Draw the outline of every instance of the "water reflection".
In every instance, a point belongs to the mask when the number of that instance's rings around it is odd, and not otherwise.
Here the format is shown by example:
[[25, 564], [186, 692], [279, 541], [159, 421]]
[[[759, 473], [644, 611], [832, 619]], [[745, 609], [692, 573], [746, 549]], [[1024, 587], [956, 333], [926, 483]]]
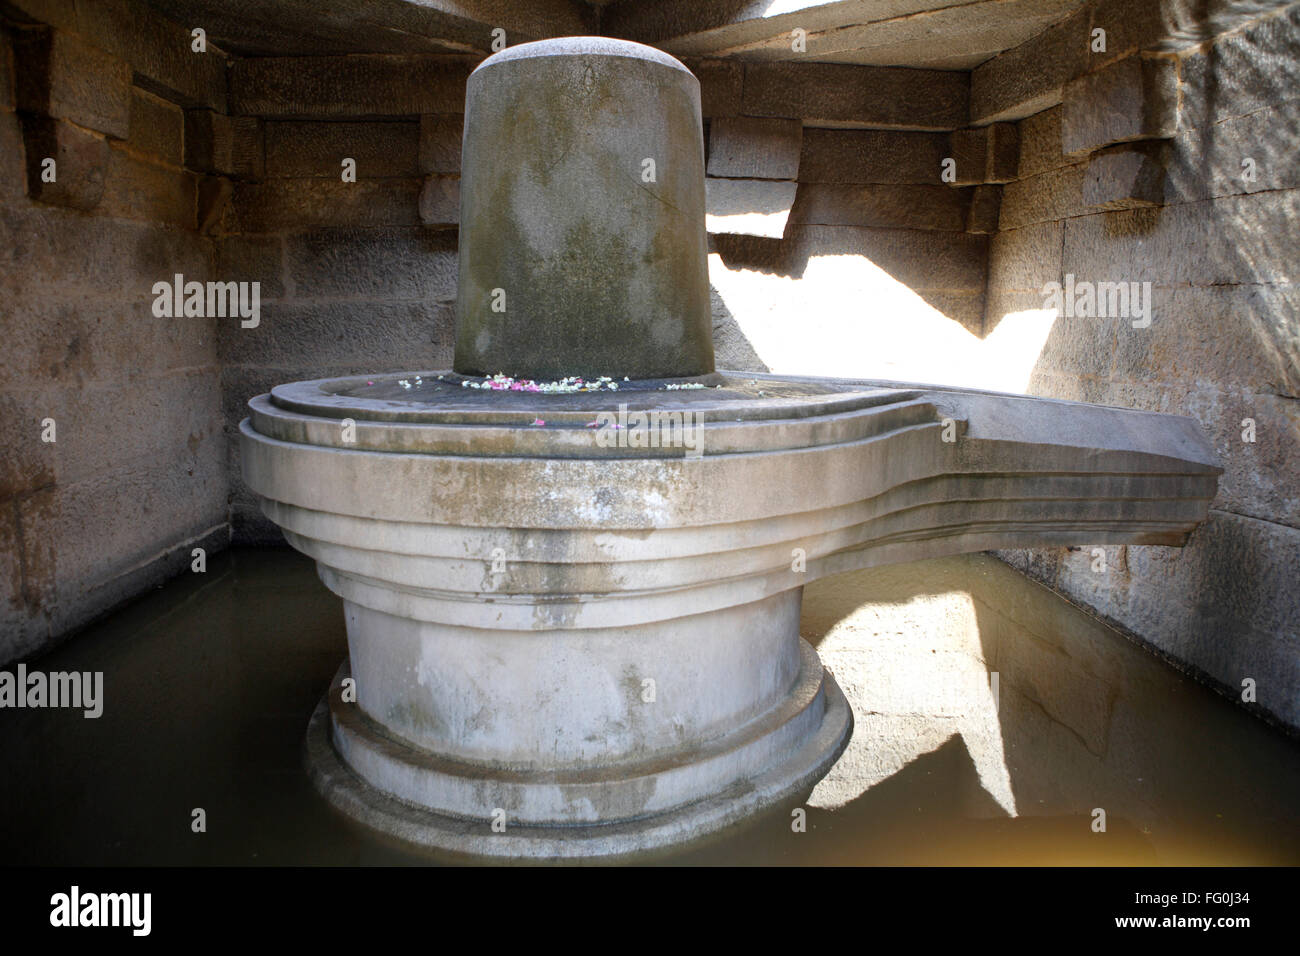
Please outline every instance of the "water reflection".
[[[858, 572], [809, 585], [804, 598], [803, 632], [830, 666], [854, 706], [856, 725], [850, 749], [814, 793], [733, 830], [645, 862], [704, 864], [1227, 864], [1300, 862], [1300, 747], [992, 558], [975, 555]], [[339, 602], [320, 585], [308, 560], [291, 551], [235, 551], [212, 560], [207, 575], [182, 578], [136, 603], [34, 665], [44, 670], [105, 670], [105, 716], [95, 721], [67, 711], [0, 711], [0, 862], [53, 864], [420, 864], [450, 862], [387, 841], [334, 812], [312, 791], [299, 762], [305, 722], [347, 648]], [[193, 809], [206, 810], [208, 833], [191, 833]], [[806, 833], [791, 831], [795, 807], [806, 812]], [[1106, 833], [1091, 830], [1095, 808], [1106, 810]]]

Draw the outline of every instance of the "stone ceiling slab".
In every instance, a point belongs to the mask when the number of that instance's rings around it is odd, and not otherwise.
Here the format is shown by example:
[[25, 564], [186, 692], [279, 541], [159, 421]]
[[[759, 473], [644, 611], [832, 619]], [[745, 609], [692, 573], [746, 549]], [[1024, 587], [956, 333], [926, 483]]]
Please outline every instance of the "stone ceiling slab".
[[[1083, 5], [1083, 0], [856, 0], [815, 4], [795, 0], [701, 3], [684, 0], [662, 0], [648, 3], [619, 0], [601, 13], [601, 32], [654, 44], [676, 55], [736, 57], [757, 60], [790, 60], [967, 70], [1042, 31]], [[793, 30], [806, 30], [806, 53], [792, 50]]]
[[595, 10], [575, 0], [533, 0], [525, 5], [501, 0], [367, 0], [363, 4], [352, 0], [145, 0], [161, 14], [188, 27], [203, 27], [212, 41], [232, 52], [248, 56], [335, 54], [355, 52], [403, 53], [408, 52], [490, 52], [493, 28], [504, 28], [509, 45], [549, 37], [592, 32], [595, 22]]

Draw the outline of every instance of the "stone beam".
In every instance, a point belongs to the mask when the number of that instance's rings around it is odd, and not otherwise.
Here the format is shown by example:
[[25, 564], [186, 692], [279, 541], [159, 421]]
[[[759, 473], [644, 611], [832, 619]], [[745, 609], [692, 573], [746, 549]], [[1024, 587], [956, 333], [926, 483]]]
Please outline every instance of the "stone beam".
[[802, 118], [804, 126], [883, 128], [921, 130], [954, 130], [968, 125], [969, 75], [950, 71], [919, 70], [806, 63], [745, 64], [742, 111], [751, 116]]
[[[689, 0], [629, 1], [613, 3], [601, 16], [601, 30], [614, 36], [650, 43], [677, 55], [732, 56], [760, 60], [824, 60], [832, 62], [967, 70], [1007, 47], [1036, 34], [1079, 4], [1077, 0], [1008, 0], [977, 2], [966, 0], [854, 0], [826, 3], [717, 2], [700, 3]], [[793, 50], [794, 30], [803, 30], [804, 49]]]
[[494, 29], [504, 30], [509, 45], [548, 37], [592, 32], [595, 21], [594, 10], [575, 0], [531, 0], [527, 3], [513, 3], [501, 0], [373, 0], [358, 4], [356, 0], [145, 0], [161, 14], [190, 26], [201, 26], [225, 48], [242, 55], [310, 55], [361, 52], [413, 53], [418, 52], [490, 52]]
[[[1141, 51], [1172, 52], [1182, 51], [1253, 20], [1291, 6], [1288, 0], [1153, 0], [1139, 4], [1129, 0], [1095, 0], [1060, 22], [974, 68], [971, 78], [971, 121], [975, 126], [997, 121], [1022, 119], [1060, 104], [1066, 85], [1086, 74]], [[1104, 31], [1104, 49], [1096, 48], [1095, 31]]]
[[[792, 2], [775, 5], [769, 0], [724, 0], [704, 4], [696, 0], [659, 0], [655, 2], [640, 0], [617, 0], [602, 11], [600, 27], [608, 35], [655, 45], [672, 52], [706, 54], [716, 50], [764, 41], [799, 28], [812, 32], [832, 30], [846, 23], [867, 23], [918, 13], [934, 7], [956, 5], [966, 0], [848, 0], [828, 3]], [[767, 15], [774, 8], [785, 12]]]
[[1172, 137], [1178, 129], [1178, 92], [1177, 61], [1171, 56], [1149, 56], [1140, 54], [1123, 59], [1071, 82], [1065, 87], [1062, 123], [1062, 151], [1066, 154], [1086, 153], [1114, 143]]
[[269, 119], [302, 117], [359, 119], [364, 118], [460, 113], [464, 110], [466, 80], [479, 59], [473, 56], [362, 54], [349, 56], [240, 58], [232, 65], [230, 81], [230, 110], [232, 114], [254, 115]]

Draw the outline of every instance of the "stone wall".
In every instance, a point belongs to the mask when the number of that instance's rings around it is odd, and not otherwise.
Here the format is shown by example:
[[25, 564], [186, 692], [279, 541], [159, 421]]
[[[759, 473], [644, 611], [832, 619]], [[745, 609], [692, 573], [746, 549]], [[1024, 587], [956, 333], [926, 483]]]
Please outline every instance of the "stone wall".
[[217, 227], [217, 269], [225, 279], [261, 282], [263, 313], [259, 327], [222, 326], [219, 341], [228, 462], [232, 485], [231, 519], [236, 540], [249, 543], [283, 543], [279, 530], [265, 519], [240, 476], [237, 430], [249, 399], [283, 382], [348, 374], [451, 367], [453, 348], [460, 148], [465, 81], [476, 59], [436, 54], [401, 56], [379, 55], [242, 59], [232, 65], [230, 106], [234, 160], [230, 165], [231, 192]]
[[185, 108], [208, 108], [224, 100], [225, 57], [218, 50], [190, 57], [187, 31], [117, 1], [0, 4], [0, 323], [4, 337], [0, 382], [0, 664], [37, 654], [97, 615], [189, 566], [193, 547], [216, 550], [228, 543], [226, 441], [221, 425], [215, 321], [154, 316], [152, 285], [182, 273], [187, 280], [206, 281], [211, 273], [211, 244], [196, 231], [204, 179], [183, 161]]
[[1099, 57], [1042, 95], [1058, 102], [1021, 120], [1018, 176], [1004, 187], [999, 230], [991, 241], [986, 322], [991, 333], [1007, 316], [1043, 308], [1047, 283], [1151, 282], [1150, 326], [1130, 316], [1057, 315], [1028, 382], [1034, 394], [1194, 416], [1211, 437], [1226, 470], [1208, 520], [1184, 548], [1105, 548], [1102, 561], [1090, 549], [1007, 552], [1002, 557], [1239, 699], [1247, 678], [1256, 682], [1256, 708], [1293, 727], [1300, 726], [1300, 612], [1294, 587], [1300, 578], [1300, 496], [1295, 453], [1300, 434], [1300, 292], [1295, 284], [1300, 263], [1300, 173], [1293, 158], [1300, 124], [1300, 6], [1242, 22], [1211, 41]]
[[738, 63], [724, 60], [687, 60], [701, 80], [708, 158], [707, 175], [715, 342], [719, 364], [730, 368], [976, 384], [961, 374], [971, 366], [954, 360], [963, 347], [979, 340], [982, 331], [988, 233], [996, 227], [999, 182], [1014, 173], [1016, 145], [1012, 123], [967, 130], [969, 73], [817, 64]]

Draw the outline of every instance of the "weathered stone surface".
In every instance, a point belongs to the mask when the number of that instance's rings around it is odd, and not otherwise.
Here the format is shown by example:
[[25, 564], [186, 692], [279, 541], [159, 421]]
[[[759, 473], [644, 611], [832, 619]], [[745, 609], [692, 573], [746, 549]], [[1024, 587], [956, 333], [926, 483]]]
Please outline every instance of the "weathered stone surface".
[[1201, 128], [1182, 130], [1171, 144], [1166, 186], [1166, 202], [1185, 202], [1248, 193], [1300, 188], [1300, 164], [1294, 163], [1291, 137], [1278, 134], [1293, 120], [1294, 108], [1284, 104]]
[[[4, 500], [8, 531], [22, 536], [22, 548], [8, 551], [23, 563], [17, 608], [6, 601], [0, 659], [47, 651], [67, 633], [189, 564], [189, 541], [215, 552], [228, 541], [225, 514], [228, 477], [224, 459], [225, 440], [215, 419], [215, 350], [210, 327], [201, 320], [160, 319], [151, 315], [152, 283], [181, 271], [198, 280], [205, 276], [207, 252], [195, 236], [180, 230], [23, 201], [0, 207], [0, 313], [6, 318], [7, 348], [0, 409], [23, 433], [19, 442], [3, 427], [7, 463], [0, 471], [0, 498], [17, 491], [22, 498]], [[112, 189], [113, 164], [132, 147], [117, 142], [110, 148], [102, 137], [55, 120], [53, 126], [95, 142], [104, 155], [93, 164]], [[39, 442], [39, 422], [48, 415], [57, 421], [58, 445]], [[65, 162], [58, 177], [66, 186], [73, 170]], [[106, 212], [112, 198], [106, 192], [97, 212]]]
[[747, 115], [801, 118], [805, 126], [867, 126], [919, 130], [952, 130], [968, 125], [969, 80], [960, 72], [859, 67], [830, 64], [766, 63], [746, 65], [742, 108]]
[[427, 225], [452, 226], [459, 223], [460, 185], [460, 177], [455, 175], [433, 175], [426, 177], [419, 196], [419, 211], [421, 220]]
[[965, 230], [971, 191], [938, 185], [871, 185], [859, 186], [805, 183], [799, 186], [798, 197], [790, 214], [792, 223], [889, 228], [958, 231]]
[[1020, 144], [1019, 125], [1012, 123], [995, 123], [988, 127], [986, 181], [990, 183], [1005, 183], [1018, 178]]
[[9, 32], [0, 29], [0, 111], [13, 111], [16, 107], [14, 63], [13, 47]]
[[1060, 104], [1064, 85], [1089, 68], [1088, 52], [1089, 12], [1086, 7], [1039, 35], [989, 60], [971, 72], [970, 122], [980, 124], [996, 121], [1021, 119]]
[[956, 161], [954, 183], [958, 185], [975, 185], [987, 183], [1004, 183], [1017, 178], [1019, 139], [1016, 124], [997, 123], [987, 127], [954, 131], [950, 134], [947, 157]]
[[418, 158], [419, 172], [423, 174], [444, 174], [459, 173], [460, 169], [464, 118], [460, 113], [443, 115], [424, 115], [420, 117]]
[[238, 58], [231, 67], [230, 112], [274, 118], [309, 117], [351, 119], [459, 113], [465, 105], [465, 82], [477, 59], [453, 55], [364, 55], [340, 57]]
[[[1208, 522], [1181, 551], [1162, 548], [1130, 549], [1126, 586], [1120, 587], [1091, 572], [1089, 563], [1053, 551], [1054, 586], [1167, 655], [1184, 662], [1239, 698], [1244, 677], [1256, 679], [1258, 698], [1254, 706], [1293, 726], [1300, 720], [1300, 658], [1290, 638], [1300, 625], [1287, 583], [1300, 573], [1300, 533], [1293, 529], [1212, 509]], [[1039, 575], [1038, 567], [1029, 565], [1030, 574]]]
[[[456, 294], [457, 257], [455, 237], [448, 233], [417, 228], [389, 229], [324, 229], [298, 234], [285, 239], [285, 267], [295, 295], [303, 298], [360, 297], [389, 300], [400, 299], [454, 301]], [[420, 269], [411, 269], [409, 262], [421, 262]], [[269, 258], [273, 255], [268, 247], [265, 256]]]
[[1137, 52], [1155, 48], [1172, 35], [1178, 26], [1180, 7], [1199, 6], [1204, 10], [1217, 4], [1218, 0], [1207, 3], [1188, 3], [1184, 0], [1160, 0], [1136, 4], [1122, 0], [1094, 0], [1090, 5], [1090, 32], [1100, 29], [1105, 31], [1105, 51], [1089, 49], [1089, 70], [1093, 70]]
[[[87, 211], [98, 205], [104, 193], [105, 178], [109, 162], [109, 146], [104, 137], [59, 120], [38, 115], [22, 114], [23, 146], [26, 162], [27, 193], [33, 200]], [[45, 182], [46, 169], [45, 162], [53, 158], [55, 182]]]
[[36, 204], [0, 206], [0, 292], [41, 300], [50, 296], [51, 277], [57, 277], [58, 294], [74, 299], [103, 297], [105, 290], [132, 289], [147, 303], [151, 283], [180, 272], [198, 279], [208, 270], [208, 256], [201, 243], [179, 233], [163, 231], [153, 224], [119, 221], [100, 216], [87, 217], [77, 212]]
[[[1190, 411], [1203, 422], [1213, 445], [1218, 448], [1225, 469], [1217, 502], [1225, 509], [1243, 516], [1300, 530], [1300, 492], [1294, 480], [1294, 450], [1300, 434], [1300, 408], [1294, 398], [1271, 391], [1239, 390], [1228, 386], [1221, 389], [1199, 389], [1192, 391], [1186, 404]], [[1243, 432], [1248, 420], [1255, 427], [1254, 442], [1245, 442]], [[1261, 305], [1272, 303], [1256, 301], [1253, 305], [1258, 313]], [[1292, 294], [1287, 304], [1293, 307], [1296, 299]]]
[[1178, 84], [1176, 59], [1166, 56], [1154, 57], [1134, 55], [1070, 82], [1064, 94], [1062, 124], [1062, 150], [1068, 154], [1091, 151], [1110, 144], [1134, 140], [1168, 138], [1176, 133], [1178, 121]]
[[272, 178], [317, 178], [341, 180], [342, 160], [347, 157], [356, 160], [356, 179], [409, 178], [419, 175], [418, 149], [420, 134], [419, 123], [407, 122], [270, 122], [265, 124], [266, 175]]
[[1139, 209], [1084, 216], [1066, 222], [1063, 270], [1081, 276], [1109, 278], [1108, 273], [1120, 267], [1129, 280], [1207, 286], [1218, 284], [1297, 282], [1300, 277], [1300, 262], [1290, 243], [1279, 243], [1276, 237], [1289, 235], [1289, 224], [1300, 218], [1300, 194], [1289, 190], [1168, 206], [1157, 210]]
[[[258, 328], [242, 329], [237, 321], [220, 325], [218, 335], [221, 360], [225, 366], [251, 366], [281, 375], [284, 370], [305, 366], [312, 368], [400, 369], [426, 366], [439, 354], [445, 357], [453, 335], [454, 309], [451, 303], [407, 301], [344, 301], [302, 304], [290, 301], [265, 303]], [[233, 425], [247, 415], [246, 394], [234, 396], [236, 416]]]
[[[155, 462], [185, 463], [187, 469], [197, 459], [224, 459], [224, 439], [217, 416], [217, 371], [213, 362], [212, 323], [202, 319], [190, 319], [192, 323], [208, 325], [205, 346], [206, 362], [201, 368], [175, 369], [169, 374], [159, 374], [150, 368], [150, 397], [130, 397], [131, 382], [101, 380], [95, 389], [61, 389], [56, 417], [59, 422], [57, 466], [58, 485], [68, 486], [152, 467]], [[92, 336], [103, 341], [125, 337], [118, 331]], [[148, 416], [154, 427], [140, 429], [136, 415]], [[160, 329], [163, 323], [150, 316], [145, 326]], [[174, 341], [186, 334], [173, 332], [167, 336]], [[132, 415], [121, 415], [121, 409], [132, 409]]]
[[1077, 162], [1078, 157], [1065, 157], [1061, 143], [1062, 106], [1057, 106], [1022, 120], [1017, 126], [1019, 133], [1019, 158], [1016, 178], [1021, 179]]
[[527, 3], [502, 3], [497, 0], [422, 0], [418, 4], [400, 0], [369, 0], [360, 6], [353, 0], [314, 0], [263, 6], [263, 0], [233, 0], [215, 6], [201, 0], [148, 0], [152, 6], [176, 20], [203, 20], [210, 38], [223, 48], [244, 56], [298, 56], [365, 52], [380, 53], [425, 53], [477, 51], [485, 55], [498, 37], [492, 30], [502, 28], [510, 45], [546, 37], [590, 33], [596, 28], [597, 11], [589, 4], [576, 5], [566, 0], [537, 0]]
[[1273, 15], [1262, 18], [1238, 32], [1219, 38], [1202, 50], [1190, 54], [1181, 61], [1182, 95], [1181, 121], [1184, 126], [1197, 129], [1294, 101], [1300, 88], [1300, 58], [1297, 54], [1300, 32], [1300, 8], [1290, 4]]
[[242, 183], [236, 187], [233, 200], [234, 225], [239, 231], [256, 233], [327, 226], [393, 226], [419, 224], [418, 202], [421, 180], [414, 179], [357, 180], [354, 184], [320, 179], [293, 179], [258, 184]]
[[[571, 38], [510, 47], [483, 62], [468, 82], [462, 179], [456, 369], [462, 373], [511, 375], [550, 380], [568, 375], [689, 376], [713, 369], [704, 225], [703, 147], [697, 81], [679, 62], [652, 48], [599, 38]], [[516, 346], [523, 339], [534, 345], [526, 356]]]
[[[1145, 349], [1131, 349], [1122, 359], [1133, 361], [1132, 366], [1117, 362], [1112, 380], [1103, 381], [1095, 393], [1098, 400], [1151, 410], [1167, 409], [1193, 415], [1201, 424], [1225, 469], [1215, 501], [1215, 508], [1293, 528], [1300, 524], [1300, 495], [1295, 487], [1287, 457], [1300, 430], [1300, 415], [1293, 400], [1251, 387], [1241, 387], [1228, 380], [1222, 385], [1200, 381], [1158, 381], [1150, 371], [1136, 380], [1125, 380], [1144, 358], [1157, 356], [1162, 350], [1161, 343], [1148, 336]], [[1248, 354], [1259, 355], [1259, 345], [1248, 332], [1233, 338], [1242, 342]], [[1202, 295], [1205, 311], [1212, 314], [1228, 300]], [[1243, 434], [1246, 418], [1255, 424], [1255, 442], [1247, 442]], [[1234, 370], [1239, 380], [1249, 375], [1241, 361]], [[1165, 313], [1166, 325], [1178, 323], [1178, 317]], [[1185, 305], [1192, 297], [1185, 293], [1177, 302]], [[1244, 289], [1235, 297], [1247, 300]], [[1191, 329], [1188, 336], [1198, 334], [1200, 329]], [[1213, 362], [1222, 367], [1222, 358]]]
[[968, 71], [999, 52], [1031, 38], [1079, 6], [1077, 0], [998, 0], [994, 2], [963, 3], [958, 0], [894, 0], [888, 3], [859, 0], [825, 3], [744, 4], [740, 3], [701, 3], [696, 0], [662, 0], [653, 4], [617, 3], [604, 8], [600, 21], [602, 32], [655, 45], [675, 55], [727, 56], [766, 61], [791, 57], [795, 29], [805, 31], [807, 47], [792, 54], [800, 60], [823, 60], [836, 63]]
[[77, 4], [77, 31], [105, 50], [130, 64], [138, 83], [160, 96], [187, 108], [206, 108], [225, 112], [227, 58], [210, 43], [206, 53], [193, 52], [191, 29], [157, 14], [137, 0], [96, 0]]
[[689, 59], [684, 61], [700, 82], [701, 108], [703, 118], [734, 116], [741, 112], [743, 68], [740, 64], [719, 59]]
[[206, 109], [185, 110], [185, 167], [196, 171], [231, 176], [254, 181], [261, 180], [265, 175], [265, 141], [262, 121], [253, 117], [232, 117]]
[[988, 283], [990, 289], [1030, 292], [1039, 297], [1041, 307], [1041, 291], [1046, 283], [1061, 281], [1061, 255], [1064, 224], [1058, 221], [1046, 221], [1014, 229], [1004, 229], [990, 241]]
[[46, 622], [35, 617], [39, 614], [39, 604], [29, 598], [24, 580], [23, 543], [17, 519], [11, 506], [0, 512], [0, 633], [6, 635], [5, 645], [1, 651], [8, 660], [11, 654], [16, 656], [39, 646], [40, 639], [48, 634]]
[[259, 282], [260, 299], [264, 302], [280, 299], [288, 292], [285, 261], [285, 239], [279, 236], [229, 236], [213, 244], [215, 253], [213, 276], [215, 281]]
[[206, 175], [197, 177], [196, 216], [197, 230], [204, 235], [210, 235], [219, 231], [222, 224], [230, 212], [230, 204], [233, 197], [234, 187], [230, 179], [223, 176], [211, 176]]
[[945, 318], [954, 322], [973, 335], [982, 336], [986, 309], [984, 290], [954, 291], [956, 292], [919, 290], [915, 293], [925, 304], [939, 312]]
[[[1045, 297], [1037, 291], [1010, 291], [992, 288], [988, 293], [986, 300], [982, 327], [979, 334], [986, 335], [996, 333], [1003, 322], [1009, 319], [1013, 322], [1026, 314], [1043, 314]], [[1043, 393], [1029, 387], [1036, 373], [1031, 372], [1029, 379], [1020, 381], [1015, 384], [1034, 394]]]
[[1028, 178], [1004, 184], [1000, 215], [1000, 228], [1013, 229], [1034, 223], [1061, 220], [1090, 211], [1084, 204], [1082, 193], [1087, 165], [1081, 163], [1052, 170]]
[[[807, 57], [829, 62], [960, 71], [970, 71], [993, 57], [1043, 32], [1077, 7], [1075, 0], [1000, 0], [996, 2], [964, 3], [948, 0], [933, 3], [914, 0], [904, 6], [862, 5], [876, 14], [896, 12], [874, 22], [862, 23], [860, 15], [851, 17], [849, 23], [815, 37]], [[752, 52], [746, 51], [745, 56], [779, 58], [789, 55], [789, 34]], [[795, 15], [801, 24], [806, 14], [802, 11]], [[919, 16], [897, 15], [915, 11]]]
[[[7, 367], [2, 373], [3, 386], [0, 390], [0, 438], [9, 452], [0, 463], [0, 501], [8, 507], [0, 507], [0, 511], [12, 512], [13, 498], [45, 488], [53, 484], [56, 472], [56, 448], [39, 440], [44, 418], [56, 415], [61, 406], [55, 389], [32, 390], [31, 381], [23, 382]], [[15, 342], [13, 354], [23, 355], [32, 346], [28, 341]], [[38, 332], [29, 332], [23, 337], [40, 335]], [[47, 351], [41, 358], [49, 356]]]
[[184, 115], [182, 110], [144, 90], [133, 88], [132, 93], [129, 136], [127, 141], [130, 146], [170, 165], [180, 166], [183, 161]]
[[[715, 341], [746, 357], [746, 367], [762, 371], [869, 377], [906, 381], [931, 377], [975, 387], [1007, 386], [993, 369], [999, 365], [980, 358], [981, 347], [969, 332], [981, 336], [987, 237], [956, 232], [789, 225], [783, 241], [737, 236], [711, 236], [710, 278], [718, 294], [714, 311]], [[837, 348], [827, 351], [822, 343], [834, 340]]]
[[[200, 318], [185, 323], [152, 315], [151, 276], [133, 276], [120, 282], [124, 287], [117, 295], [91, 300], [72, 298], [44, 302], [30, 301], [11, 327], [9, 342], [14, 363], [0, 372], [0, 387], [13, 389], [15, 426], [27, 430], [31, 411], [66, 390], [73, 399], [57, 398], [60, 416], [71, 400], [91, 400], [87, 395], [121, 387], [121, 368], [130, 368], [138, 378], [156, 379], [187, 368], [214, 366], [215, 358], [210, 328]], [[10, 445], [18, 453], [35, 432], [28, 432], [21, 443]], [[107, 448], [99, 453], [106, 461], [118, 452]], [[59, 446], [53, 450], [38, 442], [43, 450], [62, 453], [62, 435]], [[118, 320], [105, 321], [105, 312], [112, 312]], [[138, 441], [147, 438], [151, 431], [143, 429]], [[22, 389], [35, 390], [24, 400]], [[140, 347], [142, 339], [150, 343], [148, 350]]]
[[917, 293], [936, 291], [974, 292], [984, 289], [988, 238], [955, 232], [868, 228], [847, 226], [790, 225], [782, 243], [766, 243], [746, 237], [714, 237], [716, 250], [728, 266], [788, 276], [802, 276], [813, 257], [862, 257]]
[[133, 157], [124, 149], [111, 147], [101, 207], [105, 214], [125, 218], [156, 221], [191, 230], [197, 227], [197, 181], [191, 173], [154, 164]]
[[956, 130], [950, 134], [948, 152], [945, 158], [955, 160], [952, 184], [959, 186], [967, 186], [987, 182], [988, 128], [983, 128]]
[[1120, 209], [1163, 204], [1165, 195], [1165, 168], [1168, 150], [1167, 144], [1158, 141], [1122, 145], [1095, 152], [1089, 157], [1083, 188], [1084, 202], [1089, 206], [1107, 209]]
[[798, 179], [802, 137], [802, 126], [800, 120], [770, 119], [747, 117], [719, 117], [710, 124], [708, 158], [706, 171], [709, 176], [748, 179], [793, 180]]
[[1144, 330], [1131, 328], [1128, 319], [1087, 315], [1066, 315], [1059, 312], [1036, 363], [1035, 370], [1065, 372], [1078, 377], [1104, 383], [1109, 380], [1115, 359], [1114, 343], [1117, 336], [1124, 336], [1141, 341]]
[[[1216, 390], [1241, 402], [1241, 396], [1261, 396], [1285, 403], [1279, 396], [1300, 394], [1300, 335], [1286, 335], [1286, 322], [1300, 298], [1300, 292], [1289, 285], [1242, 284], [1236, 285], [1154, 287], [1153, 323], [1143, 336], [1126, 336], [1115, 342], [1114, 380], [1121, 382], [1159, 382], [1171, 386]], [[1280, 447], [1265, 454], [1262, 448], [1244, 448], [1240, 441], [1241, 419], [1247, 415], [1225, 408], [1213, 415], [1200, 416], [1212, 433], [1225, 436], [1219, 452], [1227, 461], [1231, 450], [1260, 453], [1255, 461], [1262, 473], [1267, 458], [1279, 467], [1286, 458]], [[1238, 507], [1237, 511], [1275, 520], [1284, 513], [1284, 509], [1260, 510]], [[1300, 526], [1300, 512], [1283, 520]]]
[[966, 231], [978, 234], [990, 234], [998, 232], [1002, 187], [997, 185], [980, 185], [973, 188], [966, 221]]
[[17, 114], [0, 111], [0, 204], [18, 201], [25, 195], [26, 179], [26, 157], [21, 124]]
[[721, 179], [709, 178], [705, 180], [706, 196], [706, 228], [710, 234], [733, 234], [779, 238], [783, 235], [796, 198], [797, 183], [767, 180]]
[[77, 27], [76, 0], [7, 0], [8, 14], [19, 22], [25, 24], [46, 24], [66, 31], [75, 31]]
[[45, 488], [8, 503], [5, 519], [0, 532], [7, 572], [0, 593], [0, 614], [4, 624], [1, 651], [7, 661], [28, 656], [54, 643], [53, 620], [57, 605], [56, 576], [56, 556], [52, 541], [32, 538], [40, 515], [52, 509], [55, 496], [52, 489]]
[[[122, 582], [119, 578], [143, 566], [152, 566], [152, 585], [188, 566], [190, 548], [205, 543], [216, 553], [225, 543], [225, 471], [219, 432], [208, 438], [186, 466], [150, 462], [128, 471], [104, 472], [61, 488], [56, 503], [22, 515], [24, 536], [41, 543], [58, 542], [52, 604], [48, 605], [51, 632], [63, 634], [110, 608], [138, 594], [143, 583], [139, 579]], [[177, 403], [186, 400], [178, 386], [167, 391]], [[161, 562], [159, 553], [173, 550], [172, 562]], [[199, 390], [191, 382], [188, 400]], [[86, 528], [96, 528], [96, 534], [86, 534]]]
[[813, 128], [804, 130], [799, 175], [800, 182], [871, 184], [932, 184], [940, 182], [941, 162], [946, 155], [948, 138], [946, 134], [875, 130], [830, 130]]
[[81, 126], [121, 139], [129, 135], [132, 72], [129, 64], [70, 34], [54, 30], [33, 29], [20, 31], [15, 37], [17, 107], [21, 110], [67, 120]]

